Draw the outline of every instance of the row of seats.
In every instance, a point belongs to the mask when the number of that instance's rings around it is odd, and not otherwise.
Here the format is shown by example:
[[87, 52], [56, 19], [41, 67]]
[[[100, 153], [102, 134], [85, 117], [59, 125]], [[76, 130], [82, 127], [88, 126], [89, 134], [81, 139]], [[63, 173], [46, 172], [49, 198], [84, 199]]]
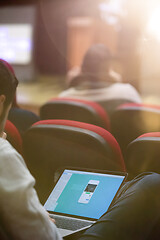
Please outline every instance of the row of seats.
[[[75, 120], [89, 123], [100, 126], [110, 131], [115, 137], [120, 145], [121, 149], [125, 158], [126, 154], [126, 150], [129, 143], [142, 134], [150, 132], [160, 131], [160, 106], [156, 106], [147, 104], [140, 104], [130, 103], [120, 104], [125, 101], [121, 99], [109, 101], [109, 102], [113, 108], [112, 114], [108, 115], [106, 111], [96, 103], [91, 102], [84, 100], [73, 99], [61, 98], [54, 98], [49, 101], [40, 108], [40, 115], [41, 119], [62, 119]], [[120, 105], [114, 109], [114, 108], [119, 101]]]
[[116, 108], [110, 116], [108, 114], [100, 105], [94, 102], [84, 100], [76, 99], [58, 98], [54, 98], [49, 101], [40, 108], [40, 117], [33, 113], [29, 111], [19, 108], [17, 104], [12, 107], [9, 113], [9, 119], [17, 128], [22, 136], [27, 129], [34, 123], [40, 120], [49, 119], [64, 119], [77, 121], [89, 123], [102, 127], [107, 130], [111, 132], [115, 137], [119, 143], [125, 158], [127, 145], [141, 134], [148, 132], [160, 132], [160, 106], [156, 106], [145, 104], [137, 104], [133, 103], [123, 104]]
[[[27, 164], [30, 170], [37, 180], [36, 188], [39, 194], [41, 202], [44, 202], [46, 197], [51, 189], [57, 169], [66, 166], [71, 166], [104, 169], [118, 171], [128, 171], [131, 178], [138, 173], [144, 171], [159, 171], [159, 167], [157, 155], [153, 154], [158, 147], [160, 137], [159, 123], [158, 119], [159, 113], [159, 108], [149, 105], [125, 104], [120, 106], [114, 111], [110, 117], [111, 123], [110, 129], [109, 118], [104, 109], [95, 103], [81, 100], [65, 99], [53, 99], [48, 103], [41, 107], [40, 114], [43, 119], [46, 112], [48, 114], [54, 114], [54, 119], [61, 115], [62, 120], [44, 120], [34, 123], [23, 135], [23, 142], [24, 156]], [[138, 138], [139, 134], [145, 133], [149, 129], [154, 131], [158, 128], [158, 133], [148, 133]], [[120, 147], [125, 151], [125, 160], [123, 157]], [[152, 149], [148, 155], [145, 150]], [[156, 125], [153, 123], [153, 116], [155, 120]], [[148, 112], [152, 117], [147, 117]], [[63, 120], [67, 116], [69, 120]], [[52, 107], [58, 110], [53, 111]], [[117, 128], [117, 132], [112, 130]], [[150, 124], [153, 128], [149, 128]], [[86, 121], [84, 116], [87, 116]], [[148, 125], [143, 123], [148, 122]], [[72, 115], [72, 108], [74, 113]], [[109, 132], [112, 131], [113, 135]], [[61, 103], [63, 107], [61, 109]], [[79, 110], [81, 113], [79, 116]], [[85, 121], [90, 123], [84, 123]]]

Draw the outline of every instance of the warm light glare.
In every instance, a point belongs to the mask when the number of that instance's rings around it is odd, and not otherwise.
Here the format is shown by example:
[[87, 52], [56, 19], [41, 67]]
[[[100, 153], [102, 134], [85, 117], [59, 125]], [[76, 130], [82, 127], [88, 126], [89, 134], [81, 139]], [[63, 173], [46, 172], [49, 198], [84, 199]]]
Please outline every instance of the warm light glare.
[[153, 36], [159, 40], [160, 40], [160, 6], [158, 6], [152, 13], [151, 17], [149, 21], [149, 23], [147, 29], [149, 33], [153, 35]]
[[124, 11], [123, 13], [121, 6], [121, 2], [118, 0], [111, 0], [113, 1], [109, 0], [111, 1], [103, 1], [103, 2], [99, 4], [100, 14], [101, 14], [101, 18], [109, 24], [111, 25], [115, 25], [118, 24], [118, 16], [124, 15]]

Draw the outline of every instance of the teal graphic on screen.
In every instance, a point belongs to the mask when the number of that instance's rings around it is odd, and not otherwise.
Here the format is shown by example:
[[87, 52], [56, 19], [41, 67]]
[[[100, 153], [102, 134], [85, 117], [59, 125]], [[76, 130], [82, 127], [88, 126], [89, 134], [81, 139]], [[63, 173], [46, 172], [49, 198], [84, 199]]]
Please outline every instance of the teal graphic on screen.
[[122, 182], [123, 182], [124, 176], [105, 174], [90, 173], [74, 171], [70, 172], [70, 170], [65, 170], [57, 184], [52, 192], [49, 197], [44, 206], [47, 211], [51, 211], [79, 216], [97, 219], [106, 212], [119, 188]]

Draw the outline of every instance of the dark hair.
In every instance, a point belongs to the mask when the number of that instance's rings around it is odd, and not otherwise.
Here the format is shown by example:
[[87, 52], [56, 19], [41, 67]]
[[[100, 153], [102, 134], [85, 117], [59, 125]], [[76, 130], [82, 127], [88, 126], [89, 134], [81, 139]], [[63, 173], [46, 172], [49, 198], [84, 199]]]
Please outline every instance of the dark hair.
[[15, 76], [13, 69], [5, 60], [1, 59], [0, 60], [0, 95], [5, 95], [6, 99], [4, 105], [5, 103], [5, 106], [10, 104], [13, 100], [15, 95], [16, 88], [18, 84], [18, 81]]
[[[86, 53], [83, 59], [81, 69], [82, 73], [97, 74], [103, 65], [103, 64], [108, 62], [108, 64], [109, 64], [112, 58], [111, 54], [108, 48], [103, 44], [95, 44], [90, 47]], [[108, 70], [107, 68], [106, 71]]]

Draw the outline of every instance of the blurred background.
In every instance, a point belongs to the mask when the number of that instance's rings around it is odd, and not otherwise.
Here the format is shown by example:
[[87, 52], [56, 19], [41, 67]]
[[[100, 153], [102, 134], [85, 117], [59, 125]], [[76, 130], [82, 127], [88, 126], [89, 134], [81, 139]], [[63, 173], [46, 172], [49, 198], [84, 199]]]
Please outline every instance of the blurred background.
[[73, 67], [79, 66], [88, 47], [94, 43], [102, 43], [106, 44], [114, 56], [113, 61], [113, 68], [122, 75], [123, 81], [131, 83], [140, 93], [144, 102], [160, 104], [160, 4], [159, 0], [136, 0], [132, 1], [128, 0], [36, 0], [32, 1], [26, 0], [16, 0], [12, 1], [6, 0], [0, 2], [0, 57], [5, 59], [12, 64], [20, 83], [17, 91], [18, 97], [18, 104], [37, 113], [39, 106], [52, 97], [56, 97], [61, 91], [65, 89], [65, 80], [67, 71]]

